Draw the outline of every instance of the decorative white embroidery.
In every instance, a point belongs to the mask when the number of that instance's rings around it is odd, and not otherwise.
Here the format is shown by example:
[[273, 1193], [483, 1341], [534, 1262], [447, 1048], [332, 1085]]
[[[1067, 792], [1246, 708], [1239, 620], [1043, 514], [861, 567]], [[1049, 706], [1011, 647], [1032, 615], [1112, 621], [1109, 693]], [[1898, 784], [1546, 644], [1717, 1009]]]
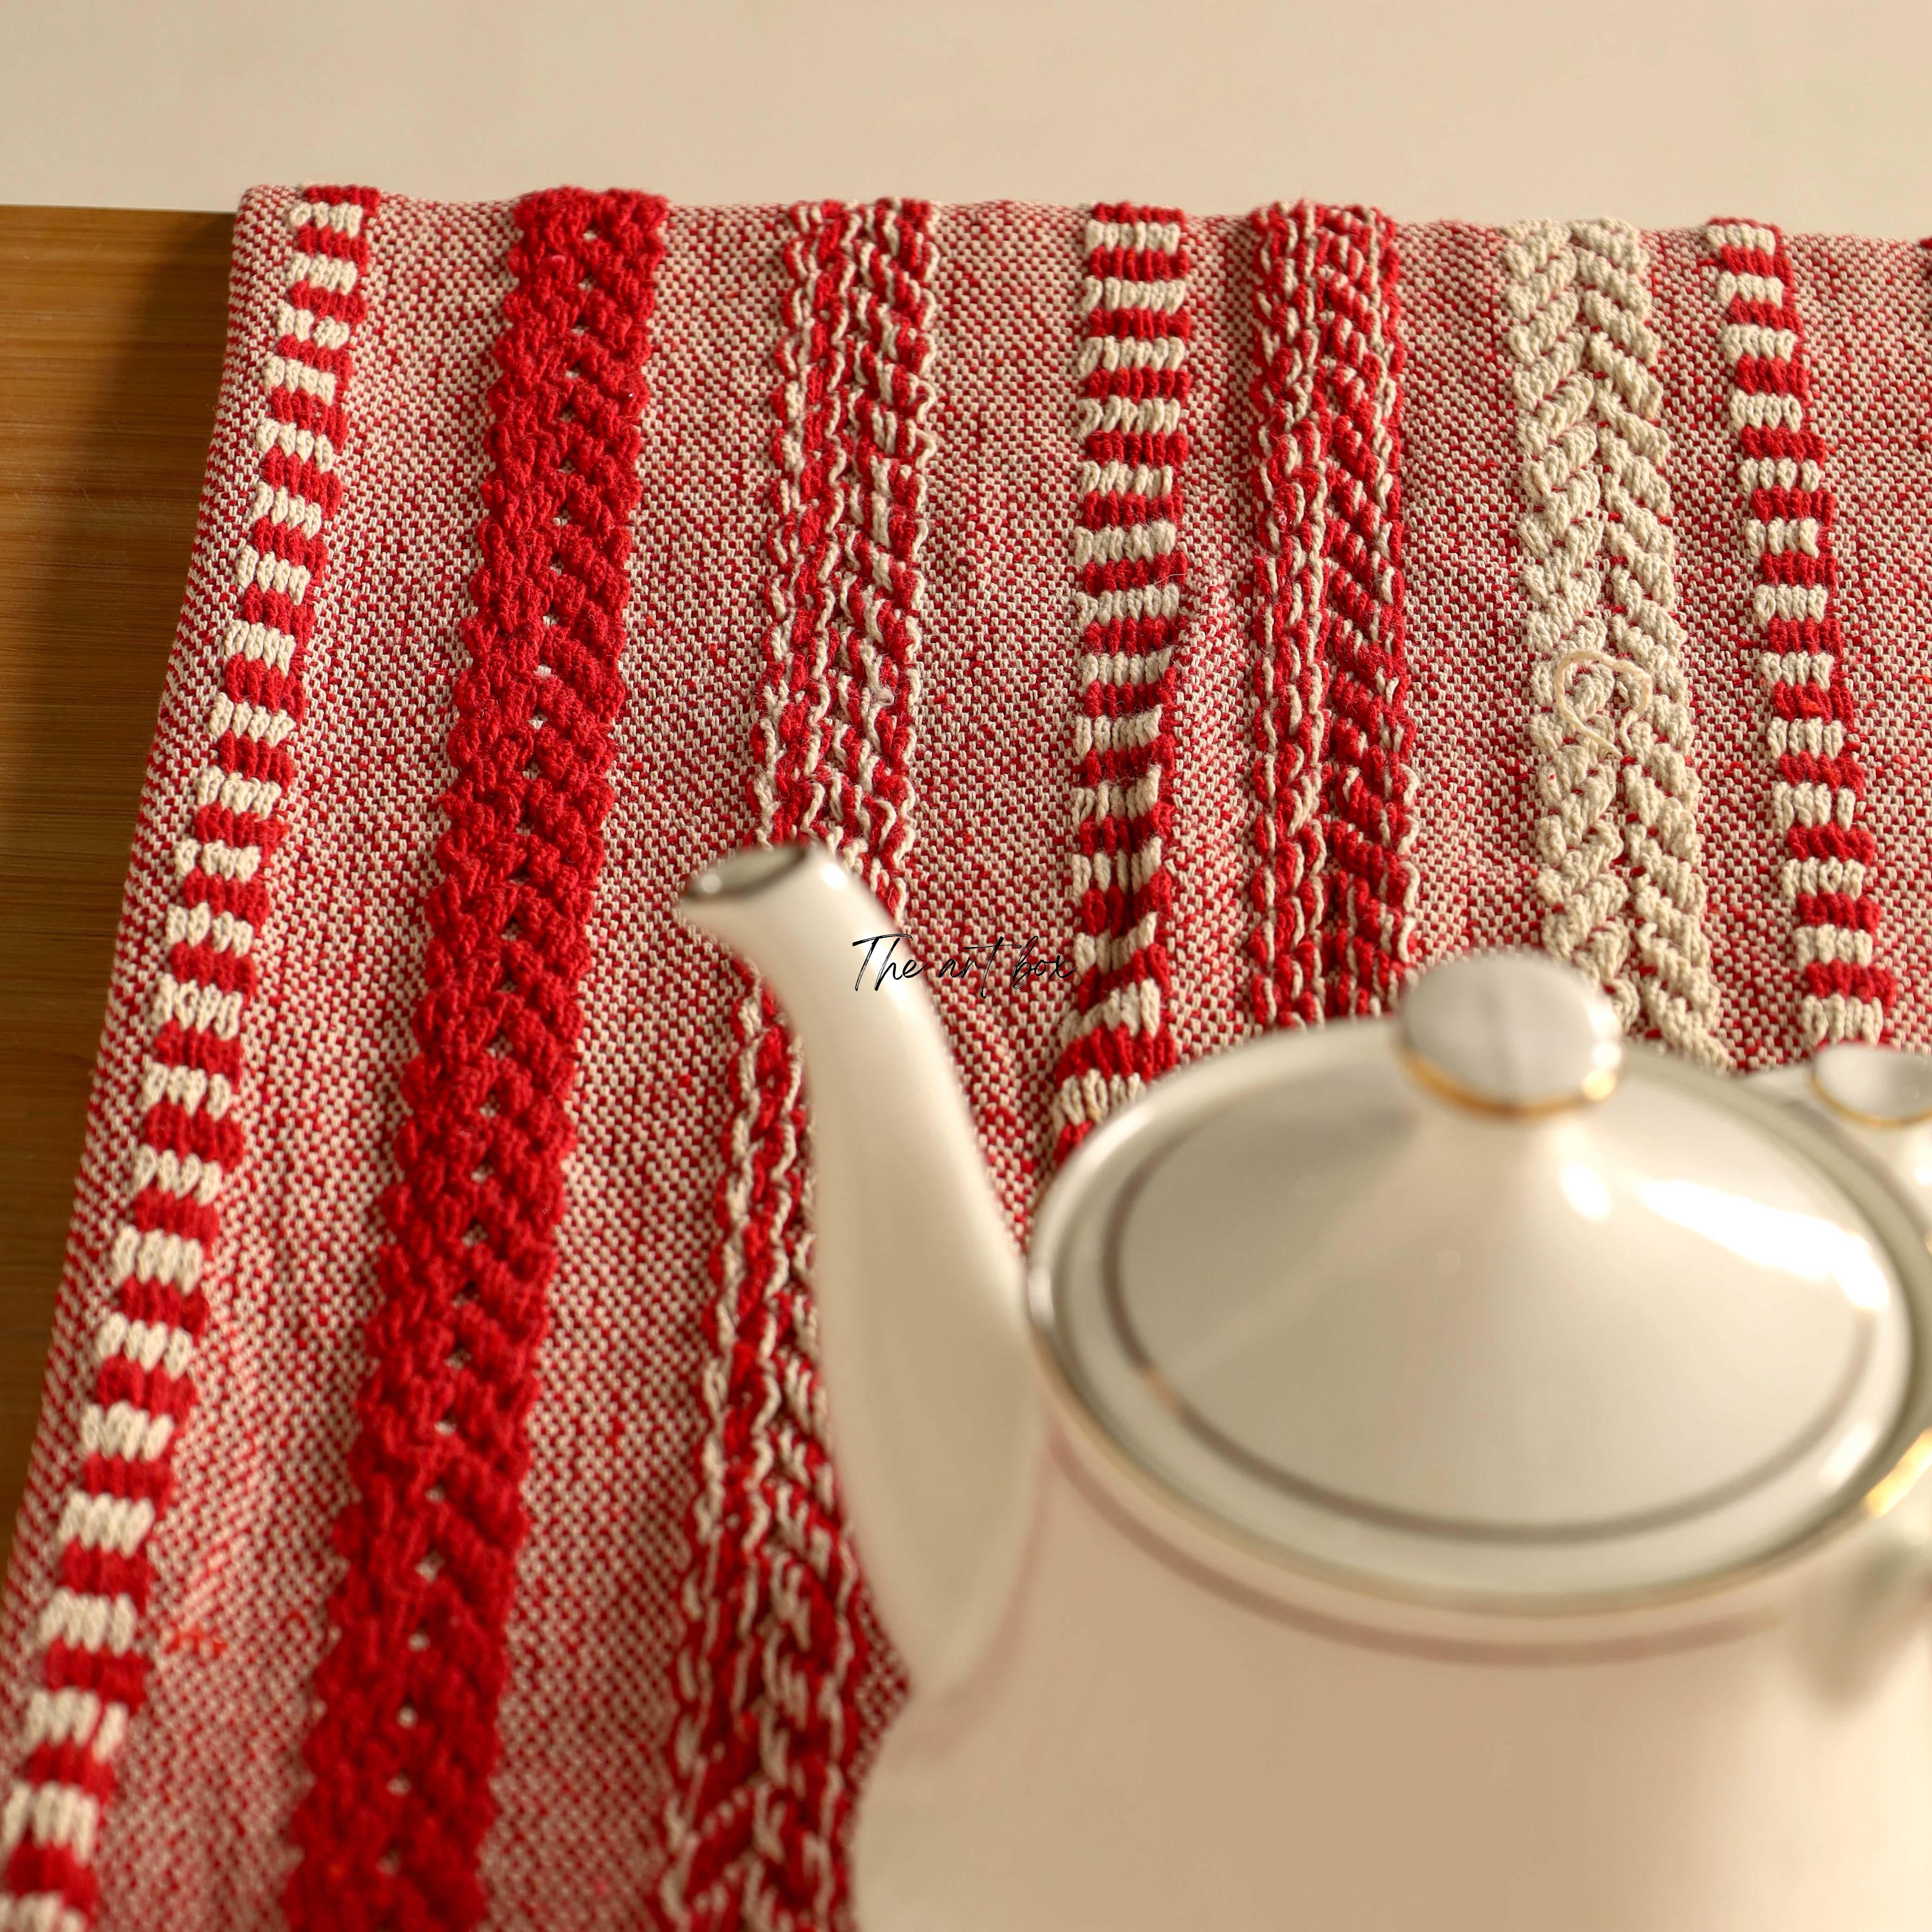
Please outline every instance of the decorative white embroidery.
[[1528, 731], [1538, 759], [1537, 890], [1546, 904], [1545, 946], [1598, 980], [1628, 1028], [1648, 1028], [1686, 1057], [1714, 1068], [1729, 1063], [1714, 1031], [1719, 995], [1702, 922], [1706, 896], [1691, 764], [1692, 722], [1681, 659], [1686, 636], [1676, 616], [1670, 506], [1646, 253], [1637, 232], [1622, 223], [1525, 222], [1510, 230], [1504, 250], [1505, 346], [1514, 363], [1524, 513], [1518, 524], [1532, 714]]

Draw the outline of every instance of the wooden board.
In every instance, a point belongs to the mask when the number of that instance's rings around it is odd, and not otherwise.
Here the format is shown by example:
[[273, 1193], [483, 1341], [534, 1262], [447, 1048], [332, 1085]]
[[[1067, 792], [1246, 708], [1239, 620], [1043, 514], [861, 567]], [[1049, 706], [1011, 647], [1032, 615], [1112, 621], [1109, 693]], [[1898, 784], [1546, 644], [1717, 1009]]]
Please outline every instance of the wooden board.
[[206, 214], [0, 207], [0, 1557], [6, 1553], [24, 1485], [141, 781], [184, 583], [224, 352], [232, 218]]

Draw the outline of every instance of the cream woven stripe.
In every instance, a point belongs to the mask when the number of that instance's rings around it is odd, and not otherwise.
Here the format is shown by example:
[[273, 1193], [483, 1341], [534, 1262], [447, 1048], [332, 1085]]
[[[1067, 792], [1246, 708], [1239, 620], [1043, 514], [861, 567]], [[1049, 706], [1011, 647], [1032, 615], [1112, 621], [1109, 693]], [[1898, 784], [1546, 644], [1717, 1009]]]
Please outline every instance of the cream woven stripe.
[[1677, 618], [1657, 338], [1650, 326], [1649, 262], [1639, 233], [1621, 222], [1521, 223], [1508, 230], [1504, 257], [1504, 347], [1513, 364], [1524, 512], [1518, 524], [1538, 820], [1534, 833], [1545, 947], [1598, 980], [1628, 1029], [1653, 1029], [1671, 1048], [1714, 1068], [1729, 1064], [1714, 1033], [1718, 993], [1702, 922], [1706, 895], [1696, 812], [1697, 782], [1689, 762], [1693, 728], [1682, 662], [1685, 634]]

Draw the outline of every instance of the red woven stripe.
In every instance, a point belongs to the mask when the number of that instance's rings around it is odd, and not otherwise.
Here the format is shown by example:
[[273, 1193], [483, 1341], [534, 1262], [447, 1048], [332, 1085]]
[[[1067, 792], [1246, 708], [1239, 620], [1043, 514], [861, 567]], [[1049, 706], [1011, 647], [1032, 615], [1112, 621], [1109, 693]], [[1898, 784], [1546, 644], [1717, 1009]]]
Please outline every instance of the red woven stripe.
[[454, 764], [416, 1030], [421, 1050], [401, 1077], [410, 1113], [398, 1140], [400, 1179], [385, 1204], [391, 1234], [378, 1261], [384, 1300], [367, 1334], [372, 1364], [349, 1466], [358, 1493], [336, 1526], [348, 1570], [329, 1607], [337, 1634], [315, 1682], [320, 1711], [304, 1750], [315, 1778], [290, 1826], [302, 1856], [284, 1900], [294, 1928], [470, 1928], [483, 1912], [476, 1853], [490, 1820], [506, 1622], [525, 1520], [520, 1496], [535, 1353], [544, 1329], [586, 956], [585, 927], [600, 866], [619, 678], [643, 379], [665, 208], [653, 197], [563, 190], [520, 202], [492, 407], [488, 506], [449, 749]]
[[193, 944], [184, 942], [170, 948], [168, 970], [178, 979], [190, 979], [224, 988], [252, 993], [256, 982], [256, 970], [252, 956], [237, 956], [205, 944]]
[[1418, 878], [1412, 857], [1414, 725], [1409, 710], [1400, 482], [1401, 416], [1399, 263], [1390, 223], [1372, 210], [1322, 209], [1318, 214], [1314, 262], [1324, 402], [1325, 562], [1322, 639], [1329, 708], [1323, 783], [1330, 873], [1322, 944], [1326, 1011], [1340, 1018], [1380, 1012], [1399, 990], [1409, 965]]
[[[148, 1064], [182, 1084], [151, 1094], [137, 1130], [137, 1148], [161, 1160], [160, 1178], [134, 1190], [110, 1262], [118, 1316], [162, 1334], [200, 1339], [211, 1315], [205, 1282], [219, 1234], [218, 1206], [202, 1196], [203, 1162], [215, 1162], [217, 1181], [241, 1164], [244, 1140], [228, 1108], [242, 1070], [241, 1017], [255, 986], [255, 967], [247, 956], [182, 940], [170, 946], [168, 971], [177, 988], [148, 1046]], [[218, 802], [190, 808], [170, 930], [199, 906], [238, 914], [260, 934], [270, 907], [262, 875], [286, 830], [279, 795], [272, 809], [242, 812]], [[75, 1486], [79, 1496], [152, 1502], [159, 1522], [172, 1492], [172, 1459], [195, 1396], [192, 1375], [134, 1360], [118, 1342], [103, 1355], [93, 1394], [98, 1409], [124, 1402], [152, 1417], [172, 1417], [178, 1426], [156, 1457], [88, 1453]], [[7, 1859], [0, 1920], [8, 1918], [5, 1901], [33, 1898], [92, 1916], [97, 1885], [91, 1865], [68, 1844], [40, 1841], [32, 1822]], [[140, 1641], [121, 1652], [57, 1636], [45, 1650], [41, 1681], [49, 1692], [76, 1688], [137, 1711], [144, 1696], [150, 1653]], [[124, 1598], [144, 1612], [153, 1579], [154, 1528], [130, 1551], [66, 1543], [55, 1565], [62, 1588], [92, 1597]], [[278, 706], [298, 719], [304, 656], [313, 620], [310, 602], [325, 562], [320, 537], [299, 539], [310, 574], [300, 598], [249, 581], [237, 597], [237, 618], [254, 623], [273, 607], [277, 625], [296, 640]], [[112, 1754], [82, 1738], [29, 1752], [18, 1774], [28, 1787], [54, 1783], [86, 1790], [106, 1810], [115, 1788]], [[295, 774], [292, 752], [241, 740], [214, 724], [213, 762], [231, 773], [273, 760], [276, 782], [285, 788]], [[374, 190], [330, 190], [328, 200], [363, 211], [358, 236], [333, 235], [334, 254], [360, 271], [368, 261], [368, 230], [379, 202]], [[204, 868], [211, 839], [249, 856], [247, 880], [216, 876]], [[339, 445], [349, 364], [340, 357], [332, 417]], [[338, 304], [338, 319], [353, 326], [364, 314], [361, 293], [351, 291]], [[182, 1018], [179, 988], [193, 989], [195, 1012]], [[334, 490], [316, 499], [325, 520], [340, 500]], [[312, 227], [296, 230], [294, 245], [307, 249]], [[257, 519], [249, 542], [260, 549], [264, 528]], [[203, 992], [218, 1004], [204, 1012]]]
[[[1706, 263], [1720, 273], [1777, 280], [1783, 300], [1774, 303], [1741, 284], [1724, 304], [1726, 329], [1754, 328], [1772, 334], [1738, 337], [1730, 362], [1734, 394], [1748, 398], [1796, 400], [1798, 417], [1737, 423], [1737, 449], [1748, 470], [1741, 480], [1747, 514], [1764, 527], [1753, 547], [1758, 598], [1771, 600], [1742, 641], [1748, 650], [1828, 660], [1827, 680], [1768, 678], [1774, 816], [1781, 821], [1787, 862], [1783, 892], [1793, 917], [1802, 1031], [1807, 1046], [1846, 1036], [1880, 1037], [1897, 994], [1896, 977], [1876, 956], [1880, 907], [1871, 891], [1876, 842], [1855, 818], [1868, 788], [1852, 703], [1843, 669], [1845, 639], [1837, 592], [1840, 578], [1832, 543], [1836, 501], [1824, 468], [1830, 452], [1811, 420], [1812, 384], [1792, 266], [1780, 232], [1766, 227], [1770, 249], [1718, 236], [1744, 224], [1714, 223]], [[1774, 464], [1780, 470], [1770, 478], [1755, 472]], [[1784, 608], [1786, 598], [1803, 601], [1804, 610]]]
[[70, 1743], [58, 1745], [43, 1745], [28, 1756], [26, 1774], [35, 1783], [62, 1783], [103, 1798], [111, 1793], [112, 1780], [99, 1760], [83, 1748]]
[[1257, 212], [1258, 412], [1260, 420], [1254, 782], [1256, 796], [1252, 1003], [1263, 1027], [1380, 1012], [1396, 993], [1409, 967], [1418, 877], [1410, 851], [1414, 830], [1402, 546], [1398, 265], [1387, 220], [1373, 212], [1302, 205]]
[[[58, 1640], [48, 1646], [45, 1656], [44, 1683], [51, 1692], [69, 1688], [94, 1692], [105, 1703], [118, 1702], [132, 1710], [139, 1706], [148, 1673], [146, 1658], [135, 1650], [121, 1654]], [[26, 1871], [10, 1858], [8, 1876], [8, 1895], [14, 1898], [22, 1898], [34, 1888], [31, 1876], [32, 1860], [56, 1852], [57, 1847], [39, 1847], [30, 1837], [17, 1848], [16, 1856], [28, 1862]], [[91, 1910], [92, 1876], [87, 1878], [87, 1899], [69, 1892], [68, 1904]]]
[[[1190, 267], [1180, 212], [1123, 203], [1094, 207], [1078, 391], [1084, 415], [1080, 452], [1100, 485], [1083, 488], [1076, 514], [1076, 586], [1084, 602], [1078, 648], [1085, 662], [1074, 772], [1078, 802], [1073, 847], [1077, 978], [1056, 1076], [1060, 1124], [1056, 1155], [1063, 1160], [1111, 1108], [1173, 1066], [1177, 1055], [1170, 1022], [1172, 878], [1166, 848], [1173, 822], [1174, 662], [1186, 561], [1178, 536], [1183, 508], [1179, 476], [1188, 452], [1182, 414], [1192, 382], [1184, 360], [1146, 361], [1134, 352], [1141, 344], [1187, 344], [1192, 332], [1189, 306], [1149, 306], [1147, 289], [1185, 283]], [[1132, 242], [1106, 239], [1107, 229], [1139, 232]]]
[[238, 1124], [230, 1120], [214, 1120], [200, 1109], [190, 1111], [174, 1101], [164, 1100], [151, 1109], [143, 1125], [143, 1142], [158, 1152], [170, 1151], [179, 1154], [193, 1154], [203, 1160], [218, 1162], [226, 1171], [238, 1164], [244, 1144]]
[[[734, 1119], [725, 1140], [706, 1368], [701, 1387], [708, 1425], [698, 1459], [676, 1690], [666, 1870], [656, 1902], [661, 1924], [682, 1932], [826, 1932], [845, 1921], [852, 1767], [866, 1732], [858, 1698], [872, 1642], [859, 1572], [836, 1504], [812, 1345], [800, 1062], [770, 998], [747, 974], [734, 1022]], [[765, 840], [818, 838], [833, 845], [896, 916], [903, 907], [926, 459], [929, 448], [932, 211], [921, 202], [795, 208], [774, 438], [776, 580], [758, 712], [752, 794]]]
[[[158, 1064], [233, 1080], [241, 1071], [242, 1055], [238, 1038], [224, 1039], [170, 1022], [159, 1029], [148, 1048], [150, 1058]], [[185, 900], [198, 880], [193, 874], [184, 882], [183, 896]], [[148, 1134], [144, 1125], [142, 1138], [144, 1143], [159, 1148], [164, 1144]]]
[[39, 1894], [51, 1894], [91, 1921], [98, 1904], [98, 1882], [92, 1868], [62, 1846], [38, 1844], [31, 1838], [24, 1840], [9, 1859], [7, 1877], [8, 1895], [23, 1900]]
[[1274, 207], [1252, 218], [1258, 241], [1256, 308], [1260, 363], [1254, 389], [1260, 432], [1253, 780], [1256, 796], [1252, 999], [1258, 1024], [1318, 1024], [1323, 1016], [1321, 950], [1326, 844], [1319, 803], [1325, 696], [1318, 626], [1324, 550], [1327, 396], [1320, 381], [1312, 209], [1305, 203], [1290, 213]]
[[[150, 1567], [141, 1556], [128, 1556], [117, 1551], [88, 1547], [76, 1542], [70, 1544], [62, 1554], [58, 1572], [61, 1584], [70, 1589], [110, 1597], [125, 1594], [144, 1612], [147, 1607], [152, 1574]], [[112, 1790], [112, 1774], [108, 1767], [88, 1754], [88, 1761], [95, 1766], [100, 1790]], [[38, 1780], [37, 1754], [29, 1756], [25, 1775], [31, 1780]]]
[[[173, 1492], [172, 1468], [163, 1460], [150, 1462], [97, 1454], [86, 1459], [80, 1486], [93, 1494], [130, 1500], [147, 1499], [163, 1509]], [[156, 1392], [151, 1385], [133, 1378], [116, 1400], [125, 1400], [155, 1415], [169, 1413], [166, 1388]], [[156, 1376], [152, 1382], [164, 1382], [166, 1378]]]
[[[263, 481], [277, 488], [286, 490], [320, 506], [326, 516], [339, 506], [342, 492], [340, 479], [332, 473], [322, 471], [313, 461], [284, 454], [278, 447], [272, 448], [262, 458], [261, 472]], [[352, 298], [344, 298], [344, 306]]]

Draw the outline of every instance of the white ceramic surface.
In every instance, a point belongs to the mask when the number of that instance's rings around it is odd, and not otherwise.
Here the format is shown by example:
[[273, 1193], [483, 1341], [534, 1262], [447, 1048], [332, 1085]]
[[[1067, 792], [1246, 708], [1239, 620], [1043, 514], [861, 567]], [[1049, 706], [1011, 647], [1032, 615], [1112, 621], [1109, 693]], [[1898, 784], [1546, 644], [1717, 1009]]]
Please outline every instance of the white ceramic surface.
[[1544, 953], [1502, 951], [1456, 959], [1421, 977], [1404, 999], [1394, 1024], [1410, 1064], [1440, 1090], [1474, 1106], [1507, 1112], [1540, 1112], [1602, 1100], [1613, 1090], [1623, 1060], [1620, 1032], [1614, 1010], [1598, 988]]
[[1820, 1098], [1840, 1115], [1860, 1124], [1888, 1130], [1904, 1128], [1932, 1120], [1932, 1057], [1847, 1041], [1824, 1048], [1811, 1058], [1810, 1077]]
[[1408, 1077], [1386, 1022], [1274, 1040], [1172, 1077], [1167, 1097], [1095, 1139], [1043, 1216], [1034, 1242], [1036, 1310], [1080, 1400], [1124, 1451], [1190, 1503], [1282, 1554], [1390, 1586], [1485, 1596], [1574, 1597], [1689, 1581], [1790, 1540], [1868, 1474], [1896, 1422], [1911, 1367], [1911, 1321], [1882, 1244], [1842, 1184], [1786, 1140], [1780, 1114], [1720, 1112], [1668, 1061], [1634, 1051], [1616, 1092], [1600, 1103], [1521, 1120], [1471, 1113]]
[[1822, 1124], [1880, 1164], [1932, 1225], [1932, 1119], [1922, 1112], [1923, 1103], [1932, 1091], [1932, 1057], [1852, 1042], [1825, 1048], [1810, 1060], [1752, 1074], [1745, 1083], [1753, 1092], [1774, 1099]]

